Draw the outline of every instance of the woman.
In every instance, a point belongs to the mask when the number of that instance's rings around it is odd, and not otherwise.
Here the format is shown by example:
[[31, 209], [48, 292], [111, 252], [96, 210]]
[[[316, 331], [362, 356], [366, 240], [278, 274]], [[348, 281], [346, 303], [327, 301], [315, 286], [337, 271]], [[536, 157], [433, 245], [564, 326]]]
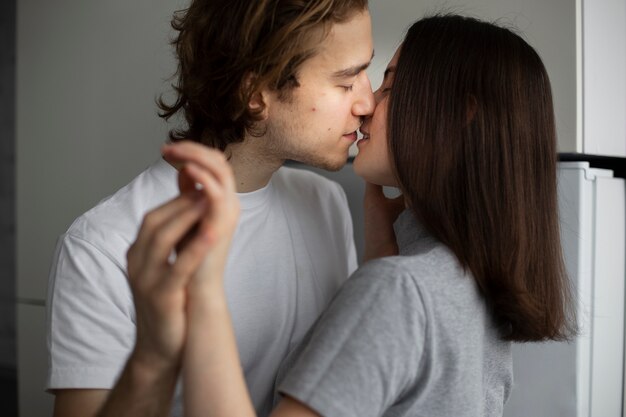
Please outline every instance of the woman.
[[[374, 115], [364, 123], [354, 170], [369, 183], [400, 187], [407, 207], [394, 224], [399, 255], [367, 262], [352, 276], [308, 334], [303, 343], [291, 353], [277, 379], [277, 390], [282, 396], [272, 416], [499, 416], [512, 388], [511, 341], [563, 340], [574, 333], [574, 320], [569, 307], [569, 293], [560, 250], [556, 189], [556, 137], [549, 80], [539, 56], [521, 37], [506, 29], [465, 17], [446, 15], [422, 19], [414, 24], [386, 70], [383, 85], [376, 93], [377, 105]], [[241, 373], [219, 271], [205, 265], [195, 276], [194, 298], [202, 301], [189, 311], [188, 334], [184, 363], [185, 404], [187, 415], [254, 415]], [[187, 176], [203, 185], [213, 203], [212, 220], [223, 229], [214, 235], [223, 253], [234, 227], [232, 179], [218, 168], [211, 167], [212, 176], [192, 167], [197, 161], [191, 151], [179, 147], [166, 150], [169, 157], [192, 162]]]

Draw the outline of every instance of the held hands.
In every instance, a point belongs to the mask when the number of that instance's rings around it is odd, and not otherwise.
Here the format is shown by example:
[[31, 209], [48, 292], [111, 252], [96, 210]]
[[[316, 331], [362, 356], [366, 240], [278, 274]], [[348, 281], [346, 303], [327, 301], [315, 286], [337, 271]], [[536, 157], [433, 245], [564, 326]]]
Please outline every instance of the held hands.
[[136, 307], [137, 335], [134, 359], [156, 371], [160, 369], [178, 369], [186, 337], [186, 312], [189, 292], [197, 285], [220, 286], [231, 239], [237, 224], [239, 207], [232, 170], [222, 153], [194, 143], [185, 142], [163, 147], [163, 154], [168, 160], [184, 164], [179, 172], [180, 196], [153, 210], [145, 216], [137, 238], [128, 251], [128, 275]]
[[382, 186], [366, 183], [364, 202], [364, 211], [365, 239], [364, 262], [381, 257], [398, 255], [398, 248], [395, 233], [393, 229], [393, 224], [405, 207], [404, 197], [402, 195], [392, 199], [387, 198], [383, 192]]
[[[233, 172], [223, 153], [192, 142], [182, 142], [163, 147], [163, 154], [171, 161], [185, 164], [179, 171], [178, 183], [181, 194], [193, 194], [199, 191], [204, 195], [208, 204], [200, 221], [197, 225], [197, 230], [190, 232], [177, 248], [183, 251], [195, 233], [208, 239], [211, 245], [211, 249], [206, 255], [202, 263], [196, 271], [193, 280], [190, 284], [196, 285], [207, 284], [220, 284], [228, 256], [228, 250], [239, 219], [239, 201], [236, 195], [236, 187]], [[197, 188], [199, 184], [201, 191]]]

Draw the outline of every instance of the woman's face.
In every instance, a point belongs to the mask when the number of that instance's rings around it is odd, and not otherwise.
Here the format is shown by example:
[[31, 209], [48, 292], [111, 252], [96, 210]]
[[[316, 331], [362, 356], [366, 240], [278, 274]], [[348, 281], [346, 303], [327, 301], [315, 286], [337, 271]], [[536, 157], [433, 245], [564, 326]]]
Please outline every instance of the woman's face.
[[360, 129], [364, 137], [357, 142], [359, 152], [355, 158], [353, 166], [355, 173], [368, 182], [380, 185], [397, 187], [397, 182], [393, 173], [387, 143], [387, 135], [386, 131], [387, 121], [388, 96], [393, 82], [395, 70], [400, 52], [399, 47], [387, 67], [382, 84], [374, 94], [376, 102], [376, 107], [372, 116], [367, 118]]

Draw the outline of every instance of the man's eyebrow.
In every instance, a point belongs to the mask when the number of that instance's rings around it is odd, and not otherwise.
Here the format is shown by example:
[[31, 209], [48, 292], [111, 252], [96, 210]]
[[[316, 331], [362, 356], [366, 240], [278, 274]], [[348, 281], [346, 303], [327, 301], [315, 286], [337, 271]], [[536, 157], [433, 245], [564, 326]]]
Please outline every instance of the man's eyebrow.
[[369, 62], [359, 65], [340, 70], [333, 73], [332, 76], [334, 78], [343, 78], [352, 77], [357, 75], [369, 67], [371, 63], [371, 61], [374, 57], [374, 53], [373, 51], [371, 60]]

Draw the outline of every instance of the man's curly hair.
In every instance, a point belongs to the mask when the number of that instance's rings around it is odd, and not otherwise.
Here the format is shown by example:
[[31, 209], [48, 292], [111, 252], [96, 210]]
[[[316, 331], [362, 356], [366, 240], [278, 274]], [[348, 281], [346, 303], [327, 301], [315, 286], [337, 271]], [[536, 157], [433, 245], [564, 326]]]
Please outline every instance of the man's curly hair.
[[266, 88], [279, 92], [279, 97], [288, 98], [291, 90], [299, 85], [297, 74], [302, 63], [316, 54], [316, 48], [328, 33], [333, 24], [347, 21], [356, 13], [367, 9], [367, 0], [192, 0], [190, 7], [174, 14], [172, 26], [178, 33], [173, 42], [178, 60], [177, 79], [173, 87], [178, 97], [173, 104], [167, 104], [162, 96], [157, 100], [161, 117], [167, 120], [179, 112], [184, 113], [186, 127], [171, 130], [169, 136], [171, 141], [192, 140], [223, 151], [229, 144], [243, 141], [246, 131], [254, 135], [254, 126], [260, 119], [265, 107], [250, 109], [248, 104], [253, 93]]

